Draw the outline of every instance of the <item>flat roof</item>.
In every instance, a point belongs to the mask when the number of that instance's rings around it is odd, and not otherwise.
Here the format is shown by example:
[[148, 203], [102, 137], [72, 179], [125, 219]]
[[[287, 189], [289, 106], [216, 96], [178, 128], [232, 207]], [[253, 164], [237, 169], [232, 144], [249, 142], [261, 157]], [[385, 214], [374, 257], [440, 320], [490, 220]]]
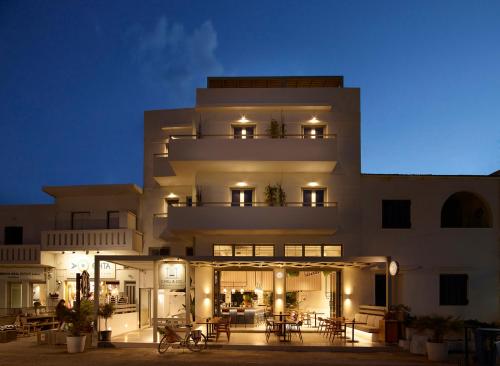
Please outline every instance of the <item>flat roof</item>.
[[207, 77], [207, 88], [343, 88], [343, 76], [246, 76], [248, 77], [240, 76], [236, 77]]
[[142, 194], [142, 189], [138, 186], [134, 184], [104, 184], [102, 185], [88, 185], [66, 186], [46, 186], [42, 187], [42, 191], [55, 198], [62, 197], [94, 196], [122, 195], [129, 194]]
[[373, 177], [399, 177], [403, 178], [407, 177], [409, 178], [413, 177], [422, 178], [489, 178], [487, 179], [495, 178], [499, 179], [500, 175], [491, 174], [489, 175], [465, 175], [467, 174], [459, 175], [461, 174], [455, 175], [450, 175], [428, 174], [401, 174], [395, 173], [391, 174], [377, 173], [361, 173], [362, 176]]

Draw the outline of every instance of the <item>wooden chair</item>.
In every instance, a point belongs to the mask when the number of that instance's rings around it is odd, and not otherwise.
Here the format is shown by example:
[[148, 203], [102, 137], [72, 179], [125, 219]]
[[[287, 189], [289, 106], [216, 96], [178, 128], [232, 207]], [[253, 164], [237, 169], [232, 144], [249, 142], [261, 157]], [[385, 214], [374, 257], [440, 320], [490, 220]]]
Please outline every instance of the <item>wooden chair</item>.
[[275, 324], [273, 321], [267, 320], [266, 321], [266, 329], [265, 333], [266, 337], [266, 341], [268, 344], [271, 334], [275, 334], [276, 335], [280, 333], [280, 328], [279, 324]]
[[230, 318], [220, 318], [218, 322], [214, 324], [215, 331], [216, 333], [216, 342], [218, 342], [219, 337], [221, 333], [225, 333], [227, 337], [227, 340], [229, 343], [230, 339], [231, 332], [230, 325]]
[[335, 336], [339, 336], [340, 339], [344, 334], [345, 336], [345, 325], [341, 319], [335, 319], [333, 320], [332, 321], [332, 325], [331, 330], [329, 335], [329, 339], [333, 342], [335, 340]]
[[303, 321], [297, 321], [299, 322], [290, 324], [289, 331], [289, 339], [291, 339], [292, 334], [298, 334], [300, 341], [303, 342], [303, 340], [301, 332], [301, 326], [303, 325]]
[[318, 317], [318, 331], [321, 335], [324, 330], [326, 326], [326, 323], [324, 318], [322, 317]]

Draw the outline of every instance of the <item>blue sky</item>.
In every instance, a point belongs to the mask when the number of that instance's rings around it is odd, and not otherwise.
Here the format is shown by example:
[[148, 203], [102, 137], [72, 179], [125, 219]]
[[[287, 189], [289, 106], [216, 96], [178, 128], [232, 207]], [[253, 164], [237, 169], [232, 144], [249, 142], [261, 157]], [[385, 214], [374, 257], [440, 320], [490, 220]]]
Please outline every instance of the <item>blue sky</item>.
[[205, 86], [207, 75], [343, 75], [346, 87], [361, 87], [362, 117], [362, 172], [375, 173], [488, 174], [500, 168], [500, 2], [495, 1], [198, 1], [0, 1], [0, 88], [1, 158], [0, 203], [34, 203], [51, 201], [41, 190], [42, 185], [117, 183], [133, 182], [142, 185], [143, 110], [191, 106], [194, 101], [194, 88]]

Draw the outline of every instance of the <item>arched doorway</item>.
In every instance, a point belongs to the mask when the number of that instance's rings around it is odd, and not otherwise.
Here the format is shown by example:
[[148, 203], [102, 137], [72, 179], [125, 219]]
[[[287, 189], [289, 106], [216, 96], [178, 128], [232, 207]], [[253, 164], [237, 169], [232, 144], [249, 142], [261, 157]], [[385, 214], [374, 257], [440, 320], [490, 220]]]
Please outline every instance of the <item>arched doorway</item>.
[[490, 210], [487, 204], [479, 197], [473, 193], [464, 191], [452, 194], [444, 203], [441, 210], [441, 228], [486, 228], [491, 227], [492, 220]]

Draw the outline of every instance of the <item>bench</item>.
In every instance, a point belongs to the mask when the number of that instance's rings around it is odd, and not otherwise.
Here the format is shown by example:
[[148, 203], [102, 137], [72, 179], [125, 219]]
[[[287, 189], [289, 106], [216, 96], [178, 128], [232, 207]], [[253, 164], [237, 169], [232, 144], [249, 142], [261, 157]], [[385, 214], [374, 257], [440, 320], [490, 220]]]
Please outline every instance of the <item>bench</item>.
[[386, 312], [386, 308], [385, 307], [366, 305], [360, 305], [358, 312], [355, 314], [354, 318], [355, 322], [364, 323], [366, 324], [355, 324], [354, 328], [364, 336], [372, 341], [378, 341], [380, 331], [383, 326], [382, 322], [383, 323]]

